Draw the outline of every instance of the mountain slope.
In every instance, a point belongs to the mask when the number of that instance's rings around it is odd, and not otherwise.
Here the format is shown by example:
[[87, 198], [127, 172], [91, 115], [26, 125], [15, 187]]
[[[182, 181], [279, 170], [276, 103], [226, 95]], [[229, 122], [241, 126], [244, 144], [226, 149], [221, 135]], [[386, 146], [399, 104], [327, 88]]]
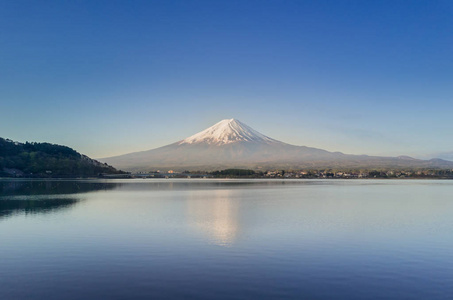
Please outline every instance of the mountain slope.
[[232, 119], [226, 119], [188, 138], [160, 148], [113, 157], [101, 159], [103, 161], [125, 170], [134, 171], [147, 171], [155, 169], [197, 169], [212, 170], [233, 167], [260, 168], [267, 168], [348, 167], [352, 168], [367, 167], [428, 167], [453, 166], [453, 162], [443, 161], [425, 161], [404, 157], [377, 157], [362, 155], [348, 155], [337, 152], [330, 152], [320, 149], [303, 146], [290, 145], [263, 135], [238, 120]]
[[179, 142], [178, 145], [189, 144], [197, 144], [204, 143], [212, 145], [225, 145], [238, 142], [274, 143], [282, 143], [270, 138], [256, 131], [250, 127], [236, 119], [227, 119], [221, 121], [210, 127], [202, 131]]
[[52, 176], [96, 176], [100, 173], [116, 174], [122, 172], [117, 170], [111, 166], [92, 159], [68, 147], [64, 146], [47, 143], [19, 143], [6, 139], [0, 138], [0, 176], [28, 176], [39, 177], [43, 176], [47, 177]]

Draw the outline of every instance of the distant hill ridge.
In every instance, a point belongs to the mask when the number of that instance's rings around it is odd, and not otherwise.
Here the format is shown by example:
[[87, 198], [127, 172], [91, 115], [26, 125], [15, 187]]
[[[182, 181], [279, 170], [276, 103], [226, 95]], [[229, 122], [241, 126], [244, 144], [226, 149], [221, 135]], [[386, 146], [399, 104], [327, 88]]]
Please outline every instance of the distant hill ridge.
[[100, 174], [114, 174], [125, 173], [117, 170], [113, 167], [90, 158], [87, 156], [79, 153], [70, 147], [48, 143], [27, 142], [25, 143], [16, 142], [9, 139], [0, 138], [0, 176], [5, 177], [19, 177], [23, 176], [32, 177], [48, 177], [69, 176], [73, 177], [86, 176], [97, 176]]
[[350, 155], [339, 152], [332, 152], [311, 147], [291, 145], [271, 138], [262, 134], [236, 119], [225, 119], [202, 131], [187, 138], [169, 145], [150, 150], [101, 159], [100, 160], [127, 171], [146, 171], [159, 169], [164, 170], [173, 169], [178, 170], [191, 169], [208, 171], [229, 168], [274, 169], [278, 168], [289, 169], [314, 168], [453, 168], [453, 162], [439, 159], [427, 160], [420, 160], [406, 156], [394, 157], [383, 157], [363, 155]]

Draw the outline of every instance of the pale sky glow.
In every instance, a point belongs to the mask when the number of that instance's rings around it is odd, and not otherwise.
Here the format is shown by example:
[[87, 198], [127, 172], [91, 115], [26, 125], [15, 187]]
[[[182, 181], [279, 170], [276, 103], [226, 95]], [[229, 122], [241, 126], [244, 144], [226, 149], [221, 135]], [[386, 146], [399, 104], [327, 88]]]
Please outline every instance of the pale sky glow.
[[16, 1], [5, 1], [0, 4], [0, 136], [19, 141], [43, 141], [66, 145], [95, 158], [151, 149], [184, 139], [224, 119], [235, 118], [267, 136], [288, 143], [354, 154], [422, 156], [453, 151], [451, 115], [453, 111], [453, 5], [448, 1], [265, 1], [254, 1]]

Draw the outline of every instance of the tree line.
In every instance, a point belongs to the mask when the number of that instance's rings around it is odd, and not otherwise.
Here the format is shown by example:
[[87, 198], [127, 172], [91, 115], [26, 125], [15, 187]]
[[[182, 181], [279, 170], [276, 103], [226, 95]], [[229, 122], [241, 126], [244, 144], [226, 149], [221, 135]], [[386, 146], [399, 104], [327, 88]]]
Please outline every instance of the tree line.
[[96, 176], [103, 173], [114, 174], [119, 173], [123, 173], [110, 166], [91, 159], [79, 153], [70, 147], [48, 143], [37, 143], [33, 142], [19, 143], [6, 139], [0, 138], [0, 176], [4, 177], [8, 176], [43, 177], [70, 176]]

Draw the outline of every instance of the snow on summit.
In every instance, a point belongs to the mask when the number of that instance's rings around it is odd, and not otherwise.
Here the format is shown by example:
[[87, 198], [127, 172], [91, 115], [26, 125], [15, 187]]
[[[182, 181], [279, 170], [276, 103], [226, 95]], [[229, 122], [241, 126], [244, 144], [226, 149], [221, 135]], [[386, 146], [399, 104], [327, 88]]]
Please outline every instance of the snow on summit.
[[246, 141], [251, 142], [263, 142], [268, 143], [279, 142], [256, 131], [250, 127], [236, 119], [225, 119], [202, 131], [179, 142], [180, 145], [187, 144], [206, 143], [216, 145], [223, 145], [238, 142], [242, 142]]

